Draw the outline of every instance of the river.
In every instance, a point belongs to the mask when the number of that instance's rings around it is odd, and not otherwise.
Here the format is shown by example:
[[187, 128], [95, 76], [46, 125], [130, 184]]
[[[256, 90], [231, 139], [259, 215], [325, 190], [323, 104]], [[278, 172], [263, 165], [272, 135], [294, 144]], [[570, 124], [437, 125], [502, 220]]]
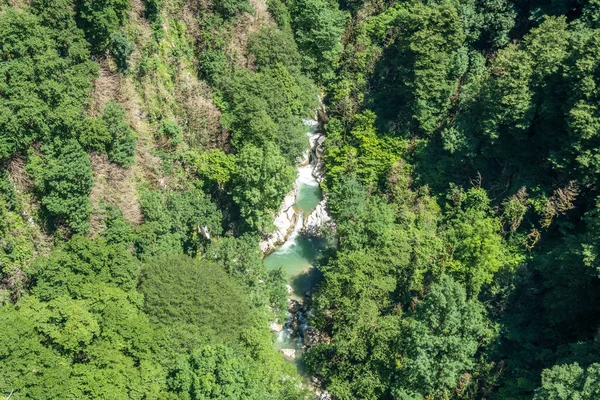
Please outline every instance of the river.
[[[298, 166], [298, 176], [295, 184], [297, 189], [294, 207], [296, 213], [301, 214], [292, 232], [284, 243], [264, 259], [264, 263], [268, 269], [283, 267], [286, 275], [288, 284], [293, 290], [289, 297], [295, 300], [302, 301], [306, 292], [312, 292], [316, 285], [321, 280], [321, 275], [315, 265], [319, 252], [324, 248], [325, 244], [323, 240], [317, 237], [307, 235], [302, 232], [303, 224], [306, 216], [313, 212], [322, 199], [322, 194], [318, 183], [313, 173], [316, 164], [315, 155], [309, 153], [308, 158], [311, 162], [306, 165]], [[289, 326], [289, 320], [282, 332], [278, 332], [277, 345], [278, 349], [296, 349], [296, 356], [294, 361], [298, 368], [298, 373], [303, 374], [302, 357], [302, 338], [303, 328], [306, 323], [306, 314], [299, 311], [296, 315], [302, 326], [294, 333]], [[307, 124], [307, 137], [315, 136], [316, 123]]]

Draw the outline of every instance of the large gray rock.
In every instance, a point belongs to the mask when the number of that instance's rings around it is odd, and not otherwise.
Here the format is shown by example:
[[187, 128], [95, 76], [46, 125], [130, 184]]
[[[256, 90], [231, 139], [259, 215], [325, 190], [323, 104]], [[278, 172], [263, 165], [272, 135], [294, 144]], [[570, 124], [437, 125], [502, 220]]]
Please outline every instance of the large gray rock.
[[278, 245], [284, 243], [296, 226], [300, 217], [293, 208], [297, 194], [297, 190], [295, 187], [294, 190], [285, 197], [280, 209], [274, 220], [275, 231], [261, 241], [259, 245], [263, 254], [267, 254], [274, 250]]
[[316, 207], [313, 211], [306, 219], [303, 226], [303, 232], [310, 235], [315, 236], [319, 236], [321, 227], [323, 226], [331, 220], [331, 218], [327, 211], [326, 206], [327, 199], [323, 199]]

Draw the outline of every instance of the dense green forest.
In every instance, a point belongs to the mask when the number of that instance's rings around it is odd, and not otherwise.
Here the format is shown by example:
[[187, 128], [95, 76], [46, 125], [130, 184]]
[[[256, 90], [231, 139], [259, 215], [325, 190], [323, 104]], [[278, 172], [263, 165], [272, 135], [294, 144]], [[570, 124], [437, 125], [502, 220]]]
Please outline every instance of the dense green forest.
[[0, 0], [0, 399], [314, 399], [313, 385], [276, 351], [269, 323], [286, 319], [287, 293], [284, 270], [266, 268], [258, 242], [273, 232], [275, 216], [296, 178], [296, 162], [309, 149], [303, 120], [319, 114], [326, 176], [320, 186], [334, 222], [321, 232], [329, 244], [317, 261], [322, 280], [312, 293], [310, 322], [321, 338], [305, 352], [306, 374], [333, 399], [447, 400], [452, 399], [600, 400], [600, 0]]

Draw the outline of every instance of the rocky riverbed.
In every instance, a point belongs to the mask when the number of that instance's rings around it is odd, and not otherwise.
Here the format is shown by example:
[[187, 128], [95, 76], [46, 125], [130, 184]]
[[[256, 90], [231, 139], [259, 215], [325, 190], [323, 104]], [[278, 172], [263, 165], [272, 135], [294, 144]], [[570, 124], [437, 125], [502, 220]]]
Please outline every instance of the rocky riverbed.
[[[319, 185], [324, 180], [323, 149], [324, 135], [318, 128], [318, 122], [313, 120], [305, 120], [305, 125], [310, 128], [308, 139], [310, 148], [297, 163], [298, 176], [293, 189], [285, 198], [274, 220], [275, 231], [260, 242], [260, 247], [263, 254], [269, 254], [286, 241], [295, 232], [305, 232], [310, 235], [318, 235], [320, 227], [331, 220], [326, 209], [326, 199], [321, 197]], [[314, 205], [315, 199], [318, 204]]]

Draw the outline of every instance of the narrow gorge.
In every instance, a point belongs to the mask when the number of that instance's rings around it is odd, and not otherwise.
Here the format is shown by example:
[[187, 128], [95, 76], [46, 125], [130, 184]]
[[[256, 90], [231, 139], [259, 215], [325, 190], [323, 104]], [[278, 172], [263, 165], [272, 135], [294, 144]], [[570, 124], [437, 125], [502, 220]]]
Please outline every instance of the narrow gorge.
[[[310, 313], [311, 293], [322, 277], [316, 266], [317, 259], [320, 252], [327, 244], [321, 235], [321, 229], [326, 225], [331, 225], [331, 219], [326, 210], [327, 199], [323, 197], [319, 184], [324, 180], [323, 150], [324, 134], [319, 122], [315, 120], [304, 120], [309, 144], [309, 148], [297, 165], [298, 176], [293, 189], [286, 197], [275, 220], [276, 231], [260, 243], [261, 249], [265, 255], [264, 262], [268, 269], [283, 267], [288, 283], [288, 319], [280, 324], [278, 320], [271, 324], [271, 330], [277, 334], [276, 346], [285, 358], [296, 365], [300, 375], [305, 375], [302, 356], [305, 349], [315, 344], [319, 340], [318, 332], [307, 324]], [[327, 393], [316, 390], [318, 398], [328, 399]]]

